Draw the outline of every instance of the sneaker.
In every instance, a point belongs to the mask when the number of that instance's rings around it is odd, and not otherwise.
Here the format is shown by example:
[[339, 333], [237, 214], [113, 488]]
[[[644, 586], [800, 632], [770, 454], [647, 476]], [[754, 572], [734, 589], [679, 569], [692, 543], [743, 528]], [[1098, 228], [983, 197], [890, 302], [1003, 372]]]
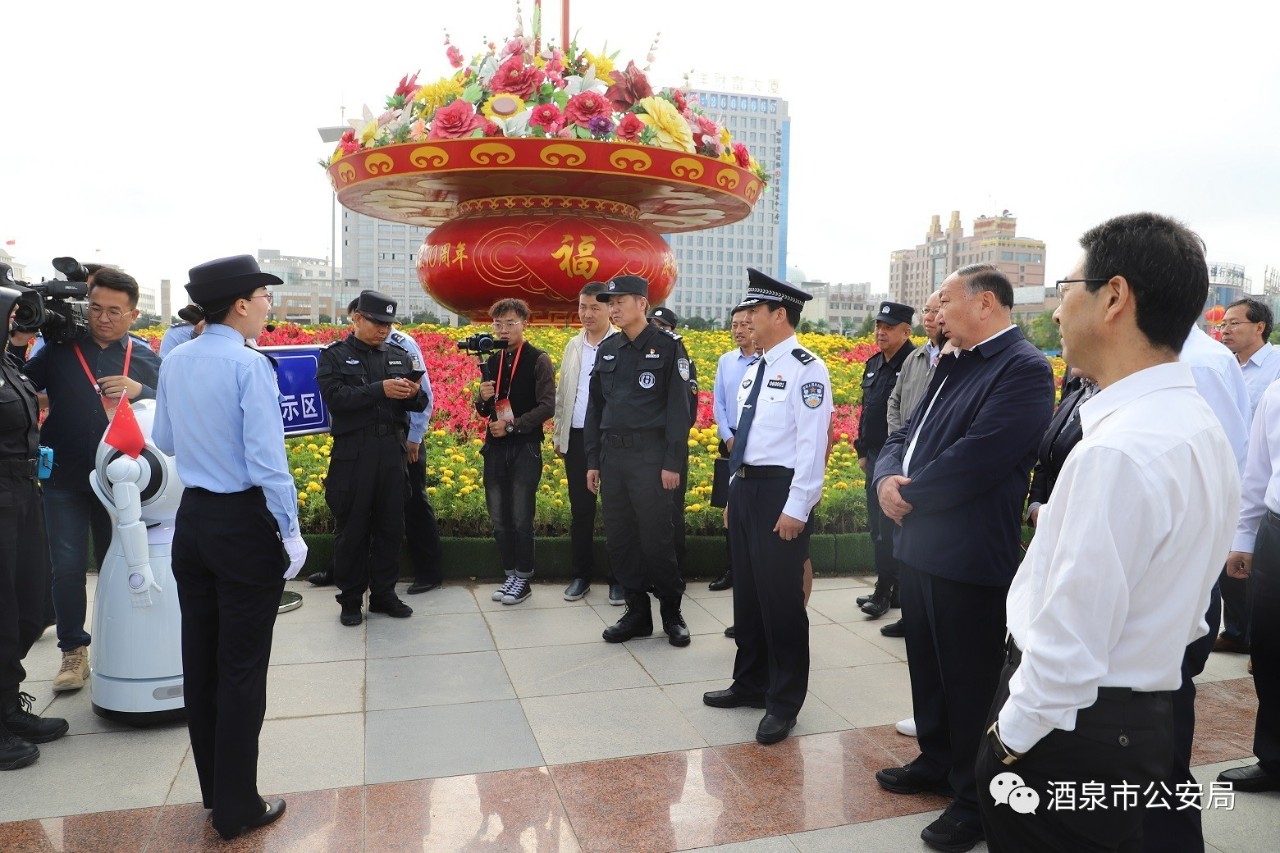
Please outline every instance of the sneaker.
[[576, 601], [582, 599], [586, 595], [590, 588], [589, 580], [582, 578], [575, 578], [565, 590], [563, 596], [564, 600], [569, 601]]
[[897, 732], [902, 735], [909, 737], [917, 737], [918, 731], [914, 717], [899, 721], [895, 726]]
[[531, 594], [531, 588], [529, 582], [525, 579], [514, 577], [507, 593], [503, 597], [501, 602], [505, 605], [512, 605], [520, 603], [527, 599]]
[[513, 582], [519, 578], [513, 575], [507, 577], [503, 584], [493, 593], [491, 597], [493, 601], [501, 602], [510, 590]]
[[610, 605], [619, 606], [626, 604], [626, 595], [625, 590], [620, 584], [612, 583], [609, 586], [608, 600]]
[[89, 660], [87, 647], [82, 646], [63, 652], [60, 671], [53, 680], [52, 687], [53, 691], [58, 692], [77, 690], [83, 687], [89, 677]]

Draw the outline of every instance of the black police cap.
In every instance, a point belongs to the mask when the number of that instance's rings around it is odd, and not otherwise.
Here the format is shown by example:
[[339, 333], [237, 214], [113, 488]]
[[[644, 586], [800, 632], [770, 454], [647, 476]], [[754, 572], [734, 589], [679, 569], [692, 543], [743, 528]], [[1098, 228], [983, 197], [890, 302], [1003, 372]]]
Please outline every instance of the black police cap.
[[397, 305], [395, 301], [385, 294], [372, 290], [363, 290], [356, 301], [355, 310], [368, 320], [381, 325], [389, 325], [394, 322]]
[[893, 325], [905, 323], [910, 325], [914, 315], [914, 309], [910, 306], [890, 301], [882, 301], [875, 317], [875, 321]]
[[786, 282], [778, 280], [755, 268], [747, 268], [749, 284], [746, 296], [736, 307], [740, 308], [749, 307], [767, 302], [777, 303], [802, 309], [804, 303], [812, 299], [811, 295]]
[[633, 294], [648, 298], [648, 281], [641, 276], [623, 275], [612, 278], [606, 285], [605, 290], [595, 295], [598, 302], [608, 302], [611, 296], [627, 294]]

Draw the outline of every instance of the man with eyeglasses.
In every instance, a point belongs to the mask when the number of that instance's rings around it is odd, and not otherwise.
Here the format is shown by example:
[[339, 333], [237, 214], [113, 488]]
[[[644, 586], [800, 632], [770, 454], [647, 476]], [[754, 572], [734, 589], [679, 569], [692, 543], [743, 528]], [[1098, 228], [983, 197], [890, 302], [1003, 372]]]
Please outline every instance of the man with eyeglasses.
[[503, 348], [489, 356], [474, 403], [477, 412], [488, 419], [483, 446], [485, 499], [506, 577], [503, 584], [492, 594], [492, 600], [514, 606], [528, 599], [535, 567], [534, 520], [537, 487], [543, 470], [541, 450], [544, 424], [555, 413], [555, 370], [548, 355], [525, 340], [524, 333], [531, 313], [527, 302], [509, 297], [495, 302], [490, 309], [494, 332]]
[[52, 566], [52, 587], [61, 665], [51, 687], [55, 692], [81, 689], [88, 677], [90, 636], [85, 627], [87, 611], [86, 578], [89, 535], [92, 530], [95, 562], [100, 569], [113, 536], [109, 514], [88, 485], [99, 442], [123, 394], [131, 400], [154, 398], [161, 360], [144, 340], [127, 334], [138, 313], [139, 287], [134, 277], [110, 267], [96, 270], [89, 285], [88, 330], [67, 342], [46, 344], [27, 361], [22, 370], [48, 398], [48, 415], [41, 429], [40, 443], [54, 450], [53, 472], [42, 487]]
[[335, 597], [341, 607], [340, 624], [351, 627], [362, 624], [364, 592], [369, 591], [369, 612], [407, 619], [414, 611], [397, 596], [394, 587], [399, 577], [399, 551], [404, 529], [404, 505], [410, 494], [406, 442], [410, 428], [409, 413], [425, 411], [428, 400], [421, 386], [422, 371], [415, 369], [408, 351], [386, 342], [396, 311], [396, 303], [384, 294], [371, 290], [361, 291], [352, 318], [353, 331], [346, 338], [322, 350], [316, 376], [320, 392], [329, 412], [333, 439], [325, 495], [335, 520], [333, 579], [339, 591]]

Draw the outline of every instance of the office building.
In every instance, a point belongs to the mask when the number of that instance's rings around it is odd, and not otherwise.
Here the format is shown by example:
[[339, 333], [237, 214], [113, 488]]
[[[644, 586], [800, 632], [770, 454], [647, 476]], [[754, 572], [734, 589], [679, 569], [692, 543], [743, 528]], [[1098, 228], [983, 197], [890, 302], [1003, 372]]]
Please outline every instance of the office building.
[[405, 321], [426, 314], [434, 314], [443, 324], [456, 325], [456, 315], [433, 300], [420, 283], [416, 268], [419, 251], [430, 229], [420, 226], [384, 221], [345, 209], [341, 210], [341, 245], [342, 269], [345, 273], [343, 293], [347, 300], [353, 299], [363, 289], [372, 289], [386, 294], [397, 302], [398, 317]]
[[789, 125], [788, 102], [777, 96], [778, 83], [702, 74], [689, 81], [686, 90], [715, 121], [728, 129], [736, 142], [742, 142], [770, 175], [768, 189], [758, 200], [751, 215], [737, 223], [695, 232], [667, 235], [678, 268], [677, 282], [665, 304], [683, 318], [699, 316], [719, 327], [726, 326], [729, 312], [740, 300], [746, 285], [746, 267], [754, 267], [783, 280], [787, 270], [787, 201], [789, 174]]
[[827, 331], [852, 334], [862, 325], [866, 318], [876, 312], [880, 303], [889, 297], [883, 293], [872, 293], [870, 283], [830, 283], [802, 281], [798, 286], [814, 297], [805, 304], [802, 314], [802, 322], [806, 320]]
[[993, 263], [1008, 277], [1014, 288], [1014, 318], [1027, 320], [1045, 311], [1056, 308], [1059, 300], [1052, 283], [1045, 287], [1045, 245], [1043, 241], [1016, 235], [1016, 218], [1005, 211], [997, 216], [979, 216], [973, 223], [973, 234], [965, 236], [958, 211], [952, 211], [947, 229], [942, 230], [938, 214], [933, 216], [924, 242], [914, 248], [895, 251], [891, 254], [889, 289], [891, 300], [919, 307], [923, 305], [930, 293], [938, 289], [947, 276], [962, 266], [982, 262]]
[[1209, 289], [1205, 305], [1205, 311], [1217, 306], [1225, 307], [1251, 293], [1251, 279], [1245, 275], [1245, 266], [1238, 264], [1209, 261], [1208, 265], [1209, 273]]
[[261, 270], [281, 278], [283, 284], [272, 287], [274, 302], [271, 313], [272, 319], [307, 324], [339, 321], [346, 316], [346, 308], [349, 298], [345, 298], [341, 270], [331, 270], [328, 259], [283, 255], [275, 249], [259, 249], [257, 256]]

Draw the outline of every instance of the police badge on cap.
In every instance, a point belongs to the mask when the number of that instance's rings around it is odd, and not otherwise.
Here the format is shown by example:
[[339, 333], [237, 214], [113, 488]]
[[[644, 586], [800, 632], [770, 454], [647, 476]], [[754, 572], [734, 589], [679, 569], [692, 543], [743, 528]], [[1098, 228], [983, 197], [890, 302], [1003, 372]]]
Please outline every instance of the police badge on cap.
[[631, 275], [623, 275], [615, 277], [608, 282], [605, 290], [596, 294], [597, 301], [608, 302], [613, 295], [632, 294], [648, 298], [648, 281], [643, 277]]
[[911, 306], [889, 301], [882, 301], [875, 318], [876, 322], [880, 322], [890, 325], [895, 325], [905, 323], [910, 325], [914, 315], [914, 310]]
[[356, 302], [355, 310], [368, 320], [381, 325], [391, 325], [394, 321], [396, 310], [396, 302], [385, 294], [372, 290], [364, 290], [360, 294]]
[[747, 268], [749, 283], [747, 294], [736, 308], [743, 308], [769, 302], [802, 309], [804, 303], [811, 300], [812, 296], [788, 283], [776, 279], [754, 268]]

